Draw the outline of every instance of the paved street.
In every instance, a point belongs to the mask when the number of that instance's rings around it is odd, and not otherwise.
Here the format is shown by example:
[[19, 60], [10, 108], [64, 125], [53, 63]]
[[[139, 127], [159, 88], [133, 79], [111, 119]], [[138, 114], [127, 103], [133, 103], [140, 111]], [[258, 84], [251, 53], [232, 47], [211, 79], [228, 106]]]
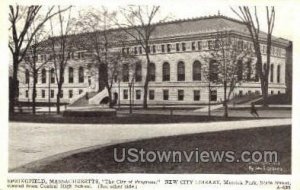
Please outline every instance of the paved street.
[[204, 123], [192, 123], [180, 125], [173, 124], [129, 125], [124, 125], [116, 124], [112, 125], [106, 124], [53, 124], [31, 123], [26, 123], [10, 122], [9, 127], [9, 168], [12, 169], [28, 163], [49, 157], [55, 155], [72, 151], [74, 153], [75, 150], [83, 149], [94, 146], [103, 146], [117, 143], [163, 136], [208, 132], [236, 129], [240, 129], [269, 126], [290, 125], [292, 120], [289, 118], [284, 119], [270, 119], [237, 121]]

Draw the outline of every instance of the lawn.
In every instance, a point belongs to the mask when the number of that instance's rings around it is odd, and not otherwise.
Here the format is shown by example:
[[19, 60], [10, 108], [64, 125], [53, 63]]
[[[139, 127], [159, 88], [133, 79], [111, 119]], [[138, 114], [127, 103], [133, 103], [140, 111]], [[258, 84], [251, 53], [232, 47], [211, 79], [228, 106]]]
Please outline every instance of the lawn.
[[[206, 133], [157, 138], [114, 145], [79, 153], [57, 160], [32, 167], [25, 167], [21, 170], [27, 172], [48, 173], [138, 173], [191, 173], [214, 174], [248, 174], [259, 173], [282, 174], [291, 174], [291, 126], [280, 126], [278, 127], [269, 127], [227, 131]], [[237, 155], [245, 150], [251, 151], [260, 150], [272, 150], [278, 152], [279, 159], [279, 163], [266, 163], [262, 162], [254, 163], [246, 163], [238, 162], [228, 163], [224, 162], [216, 163], [211, 162], [205, 163], [188, 162], [184, 161], [181, 163], [172, 162], [164, 163], [152, 162], [154, 163], [146, 162], [145, 163], [139, 162], [131, 163], [127, 162], [119, 163], [115, 162], [113, 158], [113, 152], [114, 148], [133, 148], [142, 148], [145, 150], [157, 150], [161, 151], [166, 150], [195, 150], [196, 147], [200, 150], [231, 150], [236, 151]]]
[[221, 116], [213, 116], [209, 117], [204, 115], [185, 115], [153, 114], [143, 114], [139, 113], [127, 114], [121, 113], [116, 116], [104, 117], [63, 117], [62, 115], [50, 114], [39, 114], [35, 115], [31, 114], [15, 114], [14, 116], [10, 116], [10, 121], [19, 122], [23, 122], [46, 123], [76, 123], [91, 124], [95, 123], [108, 124], [137, 124], [158, 123], [187, 123], [185, 122], [192, 123], [199, 122], [222, 121], [244, 120], [247, 119], [255, 119], [257, 118], [237, 117], [233, 117], [225, 118]]
[[[267, 99], [267, 104], [272, 105], [270, 104], [275, 105], [291, 105], [292, 103], [292, 102], [288, 95], [286, 94], [279, 94], [275, 95], [269, 95]], [[262, 99], [260, 100], [254, 103], [259, 104], [263, 104], [263, 100]]]

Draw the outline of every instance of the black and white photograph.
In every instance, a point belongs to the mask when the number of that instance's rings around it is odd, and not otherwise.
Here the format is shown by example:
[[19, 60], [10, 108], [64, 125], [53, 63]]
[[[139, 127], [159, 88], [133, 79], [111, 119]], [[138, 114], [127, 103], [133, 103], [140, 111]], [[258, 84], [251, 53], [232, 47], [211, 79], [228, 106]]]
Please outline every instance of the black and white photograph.
[[[138, 181], [98, 180], [80, 185], [73, 181], [22, 182], [17, 179], [7, 179], [5, 189], [144, 189], [138, 185], [166, 186], [159, 188], [167, 189], [177, 185], [181, 188], [191, 188], [185, 184], [199, 189], [201, 184], [212, 185], [211, 189], [255, 188], [252, 189], [293, 189], [288, 177], [295, 173], [292, 158], [296, 155], [291, 131], [300, 126], [293, 125], [294, 116], [295, 94], [293, 75], [297, 75], [293, 62], [296, 51], [295, 32], [297, 4], [291, 1], [260, 4], [258, 0], [252, 3], [209, 3], [205, 5], [204, 1], [152, 1], [138, 2], [129, 0], [112, 2], [106, 1], [84, 3], [32, 2], [12, 1], [1, 6], [6, 24], [2, 29], [8, 31], [0, 35], [8, 59], [3, 62], [7, 71], [5, 87], [8, 95], [4, 98], [8, 120], [7, 138], [7, 167], [3, 169], [8, 175], [73, 174], [104, 174], [137, 174], [145, 177], [150, 174], [174, 174], [183, 176], [192, 174], [236, 176], [227, 180], [200, 179], [194, 176], [193, 180], [168, 180]], [[238, 180], [242, 176], [256, 177], [257, 181]]]

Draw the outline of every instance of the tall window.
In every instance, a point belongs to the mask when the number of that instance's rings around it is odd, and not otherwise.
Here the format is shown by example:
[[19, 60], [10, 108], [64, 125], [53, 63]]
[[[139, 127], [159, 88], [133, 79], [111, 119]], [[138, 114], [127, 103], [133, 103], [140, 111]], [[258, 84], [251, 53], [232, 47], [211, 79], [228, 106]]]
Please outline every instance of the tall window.
[[154, 44], [152, 47], [152, 53], [156, 53], [156, 46]]
[[149, 90], [149, 100], [154, 100], [155, 98], [155, 91], [153, 90]]
[[270, 69], [270, 82], [273, 82], [274, 80], [274, 66], [275, 65], [271, 64]]
[[30, 70], [26, 69], [25, 74], [25, 83], [28, 84], [30, 79], [29, 78], [29, 71]]
[[238, 66], [237, 71], [237, 76], [239, 81], [241, 81], [243, 78], [243, 64], [242, 60], [238, 60], [238, 61], [237, 65], [238, 63], [237, 68]]
[[55, 83], [55, 72], [53, 67], [50, 72], [51, 74], [51, 83]]
[[41, 97], [44, 98], [45, 98], [45, 90], [42, 90], [41, 93]]
[[84, 68], [83, 67], [79, 67], [78, 76], [79, 74], [78, 79], [79, 77], [79, 83], [83, 83], [84, 81]]
[[140, 100], [141, 98], [141, 90], [136, 90], [136, 100]]
[[43, 68], [42, 71], [42, 83], [46, 83], [46, 69]]
[[180, 81], [185, 81], [185, 67], [184, 62], [180, 61], [177, 66], [177, 80]]
[[123, 64], [122, 71], [122, 78], [123, 82], [128, 82], [129, 80], [129, 68], [128, 64]]
[[171, 44], [167, 44], [167, 52], [171, 52]]
[[155, 81], [155, 76], [156, 78], [155, 73], [155, 64], [154, 63], [150, 63], [149, 68], [149, 81]]
[[162, 70], [163, 74], [163, 81], [170, 81], [170, 66], [168, 62], [164, 62], [163, 65], [163, 72]]
[[277, 83], [280, 83], [281, 78], [280, 74], [281, 72], [281, 68], [279, 64], [277, 67]]
[[137, 47], [134, 47], [134, 54], [137, 54]]
[[211, 60], [209, 64], [209, 80], [212, 81], [217, 81], [218, 79], [218, 62], [215, 60]]
[[123, 91], [123, 99], [128, 99], [128, 91], [129, 90], [125, 89]]
[[51, 90], [50, 93], [50, 97], [53, 98], [54, 98], [54, 90]]
[[179, 101], [183, 101], [184, 99], [184, 90], [178, 90], [178, 99]]
[[213, 101], [217, 101], [217, 90], [211, 90], [210, 95], [210, 100]]
[[164, 53], [165, 51], [165, 45], [163, 43], [161, 46], [161, 52]]
[[74, 72], [73, 74], [74, 71], [72, 67], [69, 67], [68, 71], [69, 77], [69, 83], [73, 83], [74, 79]]
[[201, 63], [199, 61], [195, 61], [193, 64], [193, 80], [196, 81], [200, 81], [201, 79]]
[[196, 49], [195, 42], [191, 42], [191, 49], [194, 50]]
[[69, 90], [69, 98], [72, 98], [73, 96], [73, 90]]
[[142, 68], [141, 63], [138, 62], [136, 65], [135, 72], [135, 80], [136, 82], [140, 82], [142, 79]]
[[176, 44], [176, 51], [180, 51], [180, 46], [179, 45], [181, 44], [177, 43]]
[[186, 51], [186, 43], [182, 43], [182, 51]]
[[163, 100], [169, 100], [169, 90], [163, 90]]
[[194, 101], [199, 101], [200, 99], [200, 90], [194, 90]]

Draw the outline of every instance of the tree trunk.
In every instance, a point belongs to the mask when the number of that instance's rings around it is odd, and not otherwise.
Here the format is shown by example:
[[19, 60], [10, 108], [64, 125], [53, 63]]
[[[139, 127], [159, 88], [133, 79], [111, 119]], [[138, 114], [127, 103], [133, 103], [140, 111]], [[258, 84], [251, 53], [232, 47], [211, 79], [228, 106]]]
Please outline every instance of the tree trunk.
[[227, 97], [227, 81], [224, 81], [224, 100], [223, 104], [224, 108], [224, 117], [227, 118], [228, 118], [228, 112]]
[[36, 112], [36, 93], [37, 95], [36, 90], [37, 76], [37, 71], [34, 71], [33, 74], [33, 85], [32, 100], [32, 113], [35, 114]]
[[149, 76], [149, 71], [150, 59], [148, 53], [146, 53], [147, 63], [146, 78], [145, 77], [144, 91], [143, 106], [144, 109], [148, 108], [147, 107], [147, 102], [148, 92]]
[[14, 54], [13, 59], [13, 77], [11, 83], [11, 87], [12, 89], [10, 93], [11, 93], [9, 97], [10, 97], [9, 110], [11, 114], [13, 114], [15, 110], [14, 109], [14, 108], [16, 104], [16, 100], [18, 92], [19, 87], [17, 75], [18, 75], [18, 68], [19, 62], [18, 64], [18, 59]]
[[56, 106], [57, 110], [57, 114], [60, 114], [60, 100], [61, 94], [62, 84], [59, 84], [62, 82], [59, 82], [58, 87], [57, 99]]

